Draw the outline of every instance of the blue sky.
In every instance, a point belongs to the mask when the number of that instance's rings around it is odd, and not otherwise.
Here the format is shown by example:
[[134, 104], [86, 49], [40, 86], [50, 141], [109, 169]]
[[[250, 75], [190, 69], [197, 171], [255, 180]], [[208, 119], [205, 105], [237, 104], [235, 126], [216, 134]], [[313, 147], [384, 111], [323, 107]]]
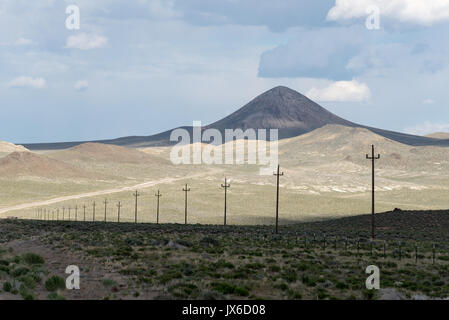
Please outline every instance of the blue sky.
[[[0, 139], [18, 143], [100, 139], [131, 135], [149, 135], [197, 120], [210, 123], [234, 111], [259, 94], [277, 85], [285, 85], [310, 97], [331, 111], [349, 120], [386, 129], [422, 134], [438, 131], [449, 131], [449, 100], [447, 92], [449, 71], [449, 0], [278, 0], [77, 0], [0, 0]], [[68, 30], [65, 25], [67, 5], [77, 5], [80, 10], [80, 30]], [[366, 20], [379, 12], [379, 29], [366, 28]]]

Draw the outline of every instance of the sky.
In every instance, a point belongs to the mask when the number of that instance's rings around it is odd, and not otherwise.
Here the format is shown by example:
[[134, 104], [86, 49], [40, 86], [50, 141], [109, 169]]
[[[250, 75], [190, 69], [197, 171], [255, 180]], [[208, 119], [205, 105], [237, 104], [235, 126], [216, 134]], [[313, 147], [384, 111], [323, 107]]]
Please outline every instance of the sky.
[[68, 141], [103, 139], [134, 135], [150, 135], [182, 125], [191, 125], [194, 120], [211, 123], [233, 112], [261, 93], [279, 85], [287, 86], [307, 96], [332, 112], [351, 121], [380, 128], [422, 135], [438, 131], [449, 131], [449, 40], [449, 0], [160, 0], [0, 0], [0, 140], [18, 143]]

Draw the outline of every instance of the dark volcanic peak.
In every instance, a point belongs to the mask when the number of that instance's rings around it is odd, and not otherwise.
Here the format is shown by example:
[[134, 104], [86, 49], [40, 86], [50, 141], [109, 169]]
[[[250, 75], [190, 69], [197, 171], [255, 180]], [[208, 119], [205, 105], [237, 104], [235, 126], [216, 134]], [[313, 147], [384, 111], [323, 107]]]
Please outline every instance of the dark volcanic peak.
[[[442, 140], [390, 131], [357, 124], [338, 117], [298, 92], [283, 86], [278, 86], [263, 93], [232, 114], [203, 128], [215, 128], [224, 133], [224, 129], [278, 129], [278, 135], [279, 139], [294, 137], [314, 130], [330, 124], [364, 128], [384, 137], [409, 145], [432, 145], [449, 146], [449, 139]], [[108, 140], [89, 141], [107, 144], [129, 147], [143, 147], [172, 145], [177, 142], [170, 142], [170, 135], [173, 129], [161, 133], [149, 136], [140, 136], [124, 137]], [[30, 150], [44, 150], [65, 149], [82, 144], [88, 141], [81, 141], [79, 142], [45, 143], [37, 144], [22, 144]], [[181, 127], [191, 133], [192, 126]]]
[[240, 109], [225, 118], [206, 127], [222, 130], [239, 128], [245, 130], [249, 128], [258, 129], [279, 129], [279, 138], [289, 137], [305, 133], [328, 124], [337, 124], [349, 126], [354, 126], [354, 124], [333, 114], [298, 92], [283, 86], [278, 86], [258, 96]]

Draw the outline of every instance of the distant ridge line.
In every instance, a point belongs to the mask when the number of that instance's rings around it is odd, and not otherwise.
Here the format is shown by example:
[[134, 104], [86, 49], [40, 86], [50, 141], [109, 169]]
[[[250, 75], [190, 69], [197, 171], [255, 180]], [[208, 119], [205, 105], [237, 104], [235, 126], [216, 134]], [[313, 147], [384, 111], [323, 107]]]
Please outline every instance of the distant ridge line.
[[[389, 139], [411, 146], [449, 146], [449, 139], [438, 139], [413, 135], [360, 125], [339, 117], [319, 105], [298, 92], [287, 87], [279, 86], [264, 92], [236, 111], [228, 116], [209, 125], [203, 127], [203, 129], [216, 128], [223, 134], [226, 129], [279, 129], [279, 139], [289, 138], [301, 135], [322, 127], [328, 124], [336, 124], [351, 127], [357, 127], [364, 128]], [[184, 126], [148, 136], [130, 136], [113, 139], [48, 143], [19, 143], [29, 150], [56, 150], [69, 148], [89, 142], [108, 144], [133, 148], [159, 146], [170, 146], [177, 142], [170, 142], [170, 134], [173, 130], [181, 128], [192, 133], [192, 126]]]

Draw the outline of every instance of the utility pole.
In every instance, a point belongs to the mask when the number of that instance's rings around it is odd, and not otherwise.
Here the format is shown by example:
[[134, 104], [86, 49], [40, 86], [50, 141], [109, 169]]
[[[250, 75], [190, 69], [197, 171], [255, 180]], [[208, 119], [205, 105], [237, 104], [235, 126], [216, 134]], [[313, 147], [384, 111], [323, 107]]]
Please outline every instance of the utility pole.
[[71, 218], [71, 207], [69, 207], [68, 210], [69, 218], [69, 222]]
[[157, 224], [159, 224], [159, 214], [160, 202], [160, 198], [162, 195], [161, 193], [160, 195], [160, 191], [159, 188], [157, 194], [154, 195], [157, 197]]
[[75, 209], [75, 221], [77, 221], [77, 215], [78, 207], [76, 204]]
[[86, 221], [86, 206], [87, 205], [83, 204], [83, 221]]
[[135, 223], [137, 223], [137, 200], [139, 195], [140, 197], [140, 195], [137, 190], [136, 190], [134, 194], [133, 194], [135, 198]]
[[372, 205], [371, 226], [371, 239], [374, 240], [375, 236], [375, 220], [374, 222], [375, 216], [375, 160], [381, 159], [380, 158], [380, 154], [376, 155], [375, 157], [374, 150], [374, 145], [372, 145], [372, 154], [370, 157], [367, 153], [365, 158], [372, 161]]
[[118, 222], [120, 222], [120, 210], [122, 206], [120, 200], [117, 205], [118, 209]]
[[93, 220], [91, 221], [95, 221], [95, 215], [96, 203], [97, 202], [93, 201]]
[[106, 198], [103, 202], [104, 204], [104, 222], [108, 221], [107, 220], [107, 204], [108, 202]]
[[230, 184], [227, 183], [227, 179], [225, 177], [225, 181], [224, 184], [221, 184], [221, 187], [224, 188], [224, 224], [226, 227], [227, 210], [227, 189], [230, 188]]
[[63, 215], [62, 220], [66, 219], [65, 218], [65, 207], [63, 207]]
[[278, 165], [277, 169], [277, 173], [272, 174], [275, 175], [277, 178], [277, 185], [276, 202], [276, 220], [275, 233], [278, 234], [278, 220], [279, 202], [279, 177], [284, 175], [283, 171], [281, 174], [280, 170], [280, 166]]
[[189, 189], [187, 184], [184, 186], [186, 187], [181, 190], [185, 192], [185, 224], [187, 224], [187, 203], [188, 197], [187, 195], [190, 190], [190, 187]]

